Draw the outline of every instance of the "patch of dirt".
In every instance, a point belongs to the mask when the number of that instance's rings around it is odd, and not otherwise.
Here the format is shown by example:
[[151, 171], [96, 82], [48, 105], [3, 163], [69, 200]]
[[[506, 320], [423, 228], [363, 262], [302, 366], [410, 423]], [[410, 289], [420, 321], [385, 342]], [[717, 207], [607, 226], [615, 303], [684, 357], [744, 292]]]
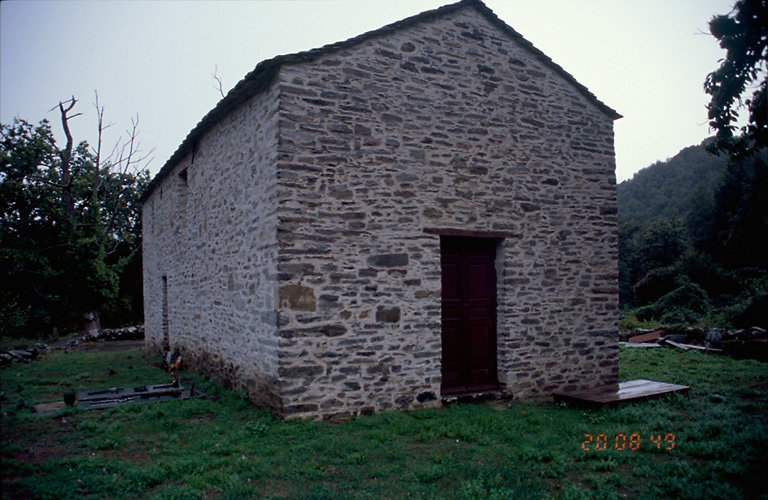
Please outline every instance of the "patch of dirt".
[[[54, 460], [69, 456], [72, 452], [72, 444], [66, 441], [77, 429], [68, 418], [56, 418], [37, 422], [19, 428], [14, 435], [3, 434], [3, 439], [8, 443], [18, 446], [24, 450], [13, 457], [13, 461], [34, 465], [39, 465]], [[43, 425], [45, 429], [41, 431], [45, 436], [39, 437], [40, 432], [36, 432], [35, 427]]]
[[71, 452], [70, 447], [55, 443], [51, 444], [33, 443], [26, 452], [20, 453], [13, 458], [15, 461], [27, 464], [39, 465], [59, 459], [71, 456]]
[[138, 465], [143, 465], [149, 463], [152, 459], [152, 455], [148, 447], [144, 449], [138, 449], [132, 448], [128, 450], [123, 449], [111, 451], [105, 450], [99, 451], [97, 454], [101, 456], [102, 459], [109, 461], [116, 461], [131, 462]]
[[144, 340], [125, 340], [123, 341], [107, 341], [85, 342], [68, 348], [68, 351], [77, 352], [119, 352], [144, 348]]

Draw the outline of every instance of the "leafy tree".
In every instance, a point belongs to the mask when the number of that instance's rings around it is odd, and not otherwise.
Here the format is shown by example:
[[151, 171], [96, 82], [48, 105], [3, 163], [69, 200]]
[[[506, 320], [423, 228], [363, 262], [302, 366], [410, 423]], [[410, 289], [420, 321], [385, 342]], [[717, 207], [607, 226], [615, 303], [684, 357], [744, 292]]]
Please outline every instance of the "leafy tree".
[[[713, 152], [723, 151], [733, 158], [742, 158], [768, 145], [768, 66], [768, 4], [766, 0], [737, 0], [729, 15], [716, 15], [709, 23], [710, 32], [718, 40], [721, 47], [727, 51], [720, 67], [706, 77], [704, 89], [712, 97], [708, 107], [710, 125], [718, 132], [711, 148]], [[748, 123], [740, 129], [741, 134], [736, 134], [739, 111], [745, 105], [749, 113]], [[742, 102], [742, 97], [752, 90], [751, 95]]]
[[643, 269], [649, 270], [671, 266], [678, 260], [685, 250], [685, 237], [683, 225], [679, 219], [660, 219], [650, 225], [643, 233], [640, 243], [640, 258]]
[[634, 292], [634, 286], [642, 272], [640, 265], [639, 239], [642, 234], [643, 228], [639, 223], [633, 221], [627, 223], [621, 224], [618, 231], [619, 243], [619, 283], [620, 303], [624, 306], [636, 305], [636, 298]]
[[731, 162], [722, 183], [714, 194], [711, 213], [708, 226], [697, 228], [695, 243], [697, 247], [711, 254], [716, 261], [729, 268], [752, 267], [768, 269], [768, 258], [765, 250], [768, 246], [768, 154], [764, 151], [753, 158]]
[[[119, 291], [136, 290], [135, 286], [124, 285], [123, 281], [140, 280], [140, 276], [126, 276], [124, 270], [136, 261], [140, 248], [140, 192], [148, 181], [148, 174], [142, 166], [146, 157], [137, 153], [135, 121], [128, 140], [115, 150], [116, 154], [101, 158], [101, 140], [93, 151], [84, 141], [75, 146], [67, 124], [75, 115], [70, 114], [76, 102], [74, 98], [58, 105], [67, 141], [63, 148], [58, 147], [48, 122], [44, 120], [35, 126], [21, 119], [0, 127], [0, 324], [4, 334], [39, 336], [83, 327], [86, 315], [98, 325], [98, 311], [106, 305], [122, 301]], [[99, 117], [99, 133], [103, 130], [103, 109], [97, 106]]]
[[656, 300], [674, 288], [677, 275], [676, 266], [685, 250], [685, 230], [679, 219], [672, 219], [660, 219], [650, 224], [643, 225], [633, 222], [621, 225], [619, 229], [619, 267], [620, 300], [623, 306], [643, 305]]

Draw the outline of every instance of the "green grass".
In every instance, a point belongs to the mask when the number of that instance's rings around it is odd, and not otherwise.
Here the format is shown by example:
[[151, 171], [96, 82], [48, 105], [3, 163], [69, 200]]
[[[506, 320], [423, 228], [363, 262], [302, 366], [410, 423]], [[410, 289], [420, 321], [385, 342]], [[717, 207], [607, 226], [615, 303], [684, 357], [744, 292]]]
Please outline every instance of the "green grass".
[[[457, 405], [442, 409], [378, 414], [338, 424], [301, 421], [283, 422], [266, 413], [253, 410], [245, 399], [196, 375], [182, 373], [214, 398], [116, 407], [96, 412], [69, 408], [46, 417], [37, 416], [30, 409], [34, 404], [58, 399], [67, 391], [167, 382], [168, 378], [138, 351], [118, 353], [51, 353], [42, 361], [2, 369], [0, 376], [5, 397], [2, 413], [2, 492], [8, 498], [369, 498], [415, 497], [473, 499], [500, 498], [756, 498], [768, 491], [768, 364], [664, 349], [631, 349], [621, 350], [620, 379], [644, 378], [693, 386], [688, 396], [673, 395], [616, 409], [588, 410], [544, 403], [512, 403], [505, 405]], [[615, 450], [615, 435], [640, 436], [638, 450]], [[581, 450], [585, 434], [606, 436], [606, 450]], [[660, 448], [650, 438], [675, 434], [674, 450], [662, 439]]]

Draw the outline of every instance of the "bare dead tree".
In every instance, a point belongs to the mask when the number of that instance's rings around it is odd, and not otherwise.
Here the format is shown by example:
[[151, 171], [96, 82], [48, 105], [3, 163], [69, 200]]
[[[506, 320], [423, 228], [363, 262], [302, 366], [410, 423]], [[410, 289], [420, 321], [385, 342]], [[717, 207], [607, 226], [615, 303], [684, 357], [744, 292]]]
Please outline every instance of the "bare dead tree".
[[71, 169], [71, 163], [74, 144], [73, 138], [69, 126], [69, 120], [81, 115], [81, 113], [77, 113], [73, 115], [69, 115], [78, 101], [73, 96], [68, 100], [58, 102], [58, 108], [60, 111], [61, 120], [66, 139], [66, 144], [64, 149], [57, 149], [61, 163], [60, 167], [61, 173], [58, 185], [62, 192], [62, 199], [65, 215], [69, 220], [73, 220], [75, 216], [75, 203], [72, 191], [72, 185], [74, 178]]
[[[119, 137], [108, 155], [104, 155], [103, 142], [104, 132], [114, 124], [104, 122], [105, 109], [99, 100], [98, 92], [94, 92], [94, 105], [97, 117], [97, 141], [92, 150], [94, 157], [94, 168], [92, 186], [93, 198], [89, 201], [96, 205], [91, 207], [102, 215], [98, 223], [79, 222], [78, 226], [102, 226], [104, 230], [104, 243], [108, 244], [116, 224], [122, 198], [131, 188], [130, 184], [105, 185], [104, 181], [109, 177], [120, 180], [130, 173], [138, 174], [146, 168], [151, 159], [154, 149], [147, 152], [142, 151], [138, 140], [139, 128], [139, 116], [131, 117], [131, 126], [126, 132], [126, 138]], [[72, 159], [74, 142], [69, 125], [69, 120], [83, 113], [70, 114], [78, 102], [74, 97], [59, 103], [62, 125], [66, 139], [66, 147], [59, 149], [53, 144], [60, 158], [60, 181], [53, 184], [62, 190], [62, 198], [67, 218], [74, 221], [75, 215], [75, 203], [72, 188], [77, 172], [72, 169]], [[113, 253], [119, 245], [117, 241], [112, 245], [108, 245], [107, 254]], [[103, 214], [101, 209], [106, 206], [110, 207], [108, 213]]]
[[[116, 141], [109, 155], [103, 156], [103, 132], [114, 124], [105, 124], [104, 117], [104, 106], [100, 104], [96, 91], [94, 105], [97, 112], [97, 144], [93, 151], [95, 158], [95, 168], [93, 184], [93, 190], [98, 196], [96, 201], [99, 205], [99, 211], [104, 206], [112, 207], [100, 222], [104, 229], [104, 241], [108, 244], [116, 223], [122, 198], [130, 189], [130, 185], [120, 183], [116, 186], [104, 185], [104, 180], [110, 176], [117, 179], [122, 179], [129, 173], [138, 173], [145, 169], [151, 159], [154, 149], [146, 153], [142, 151], [138, 141], [139, 125], [139, 116], [131, 117], [131, 126], [126, 132], [127, 136], [125, 140], [121, 137]], [[119, 242], [115, 241], [107, 250], [108, 254], [113, 253], [117, 248]]]
[[[151, 159], [154, 149], [146, 153], [142, 151], [138, 141], [139, 125], [139, 117], [137, 115], [131, 119], [131, 125], [127, 132], [127, 140], [118, 143], [119, 147], [114, 149], [109, 161], [103, 166], [111, 173], [121, 179], [129, 173], [137, 173], [144, 169]], [[122, 185], [112, 193], [105, 193], [105, 201], [108, 201], [112, 208], [111, 212], [104, 224], [105, 230], [105, 242], [114, 229], [122, 198], [131, 188], [127, 185]], [[117, 241], [108, 252], [113, 253], [117, 248]]]
[[101, 185], [101, 162], [103, 138], [103, 132], [114, 124], [104, 124], [104, 106], [100, 104], [99, 99], [98, 92], [94, 90], [94, 108], [96, 109], [97, 117], [97, 144], [94, 151], [95, 157], [95, 171], [92, 189], [97, 193]]

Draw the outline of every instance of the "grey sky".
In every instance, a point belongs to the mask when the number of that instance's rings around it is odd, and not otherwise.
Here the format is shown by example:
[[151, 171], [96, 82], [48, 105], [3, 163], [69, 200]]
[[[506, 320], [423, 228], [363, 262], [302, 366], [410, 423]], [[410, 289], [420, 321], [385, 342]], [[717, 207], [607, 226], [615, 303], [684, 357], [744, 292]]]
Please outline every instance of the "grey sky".
[[[94, 90], [98, 90], [108, 121], [114, 123], [105, 141], [113, 141], [128, 128], [131, 116], [140, 115], [140, 139], [144, 149], [155, 148], [155, 158], [150, 166], [154, 175], [194, 126], [220, 99], [211, 75], [217, 67], [226, 92], [261, 60], [346, 39], [420, 12], [452, 2], [446, 0], [266, 0], [225, 2], [187, 1], [164, 2], [13, 1], [0, 2], [0, 121], [8, 123], [16, 116], [35, 122], [47, 116], [59, 134], [58, 114], [48, 111], [60, 101], [74, 94], [84, 115], [75, 119], [72, 130], [77, 139], [95, 140], [96, 118], [92, 104]], [[711, 135], [707, 122], [702, 81], [724, 55], [706, 29], [712, 15], [730, 12], [733, 0], [486, 0], [485, 5], [624, 117], [616, 123], [617, 177], [620, 181], [631, 177], [633, 173]]]

